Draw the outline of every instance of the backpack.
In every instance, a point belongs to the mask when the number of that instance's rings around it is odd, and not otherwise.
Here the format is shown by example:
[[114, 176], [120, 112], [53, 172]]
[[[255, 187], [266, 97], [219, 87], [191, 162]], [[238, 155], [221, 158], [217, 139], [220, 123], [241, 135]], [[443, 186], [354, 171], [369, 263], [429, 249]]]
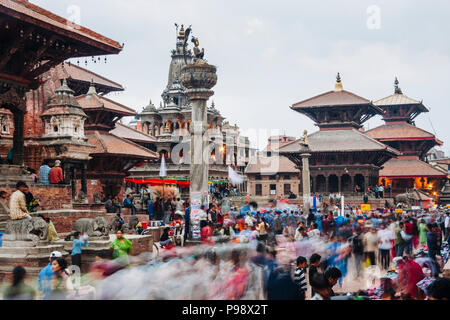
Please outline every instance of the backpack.
[[360, 254], [361, 254], [364, 252], [364, 248], [362, 239], [360, 237], [356, 236], [354, 236], [352, 240], [352, 244], [353, 250], [352, 248], [353, 253]]

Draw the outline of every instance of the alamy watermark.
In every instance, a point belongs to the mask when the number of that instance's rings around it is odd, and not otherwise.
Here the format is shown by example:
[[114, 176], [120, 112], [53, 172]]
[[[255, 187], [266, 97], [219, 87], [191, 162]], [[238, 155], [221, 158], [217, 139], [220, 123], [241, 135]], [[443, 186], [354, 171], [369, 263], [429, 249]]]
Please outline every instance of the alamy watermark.
[[381, 8], [376, 5], [372, 5], [367, 8], [366, 12], [368, 16], [366, 23], [368, 29], [371, 30], [376, 30], [381, 29]]

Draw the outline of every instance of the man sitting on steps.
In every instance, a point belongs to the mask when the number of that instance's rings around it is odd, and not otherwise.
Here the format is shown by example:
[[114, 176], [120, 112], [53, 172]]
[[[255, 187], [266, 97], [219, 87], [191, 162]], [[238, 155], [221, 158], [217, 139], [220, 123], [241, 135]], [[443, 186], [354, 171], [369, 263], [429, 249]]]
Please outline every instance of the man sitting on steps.
[[25, 194], [27, 193], [28, 187], [25, 182], [19, 181], [16, 185], [16, 191], [12, 193], [10, 200], [10, 215], [11, 219], [15, 220], [19, 220], [24, 218], [31, 219], [31, 217], [27, 210], [26, 203], [26, 199]]

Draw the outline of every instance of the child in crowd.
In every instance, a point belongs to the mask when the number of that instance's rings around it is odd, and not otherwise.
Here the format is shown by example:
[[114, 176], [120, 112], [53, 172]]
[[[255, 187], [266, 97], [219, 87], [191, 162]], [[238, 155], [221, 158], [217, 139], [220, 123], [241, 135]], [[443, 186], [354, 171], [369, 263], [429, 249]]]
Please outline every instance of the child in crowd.
[[297, 267], [294, 274], [294, 281], [298, 286], [300, 293], [300, 300], [305, 300], [307, 288], [306, 273], [307, 261], [305, 257], [301, 256], [299, 256], [296, 261]]
[[88, 235], [86, 234], [85, 233], [82, 237], [80, 232], [76, 231], [74, 234], [75, 240], [74, 238], [73, 245], [71, 255], [72, 261], [72, 265], [76, 265], [77, 266], [81, 269], [81, 259], [82, 247], [84, 247], [88, 246]]

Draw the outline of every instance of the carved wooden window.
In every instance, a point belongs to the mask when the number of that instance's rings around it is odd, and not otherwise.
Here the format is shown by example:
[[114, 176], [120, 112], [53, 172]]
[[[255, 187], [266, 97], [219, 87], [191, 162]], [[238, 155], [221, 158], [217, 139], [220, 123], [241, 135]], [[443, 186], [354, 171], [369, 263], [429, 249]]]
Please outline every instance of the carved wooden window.
[[289, 195], [289, 194], [291, 190], [291, 184], [284, 184], [284, 195]]
[[261, 196], [262, 194], [262, 185], [260, 184], [256, 184], [255, 187], [255, 192], [256, 196]]
[[270, 184], [270, 193], [271, 195], [275, 195], [276, 193], [276, 184]]
[[10, 134], [10, 121], [8, 116], [3, 116], [1, 119], [1, 133], [4, 134]]

